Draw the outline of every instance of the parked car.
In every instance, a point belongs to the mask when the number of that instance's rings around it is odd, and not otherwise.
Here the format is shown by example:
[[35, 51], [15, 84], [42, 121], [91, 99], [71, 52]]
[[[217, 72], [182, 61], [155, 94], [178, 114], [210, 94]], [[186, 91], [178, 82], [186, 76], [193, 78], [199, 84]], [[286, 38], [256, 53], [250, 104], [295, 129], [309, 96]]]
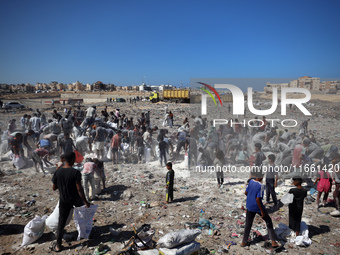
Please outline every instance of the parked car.
[[17, 102], [8, 102], [4, 104], [3, 107], [5, 109], [22, 109], [26, 108], [26, 106]]
[[127, 101], [123, 98], [118, 98], [117, 97], [116, 102], [125, 102]]

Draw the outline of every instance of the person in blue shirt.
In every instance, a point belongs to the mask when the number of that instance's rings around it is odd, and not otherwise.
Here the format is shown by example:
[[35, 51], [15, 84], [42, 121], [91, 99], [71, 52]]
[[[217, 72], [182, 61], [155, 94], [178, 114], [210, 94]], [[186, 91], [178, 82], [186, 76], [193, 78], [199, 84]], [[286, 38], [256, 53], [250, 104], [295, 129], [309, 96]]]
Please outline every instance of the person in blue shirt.
[[263, 176], [262, 172], [259, 171], [253, 174], [256, 176], [255, 180], [251, 179], [246, 189], [245, 194], [247, 197], [246, 205], [247, 209], [246, 216], [245, 230], [243, 240], [240, 247], [244, 247], [249, 245], [248, 239], [253, 222], [256, 215], [257, 214], [261, 215], [262, 219], [266, 222], [268, 232], [271, 243], [272, 248], [275, 249], [279, 248], [280, 246], [275, 240], [275, 236], [272, 221], [265, 208], [262, 201], [264, 194], [264, 185], [262, 184]]

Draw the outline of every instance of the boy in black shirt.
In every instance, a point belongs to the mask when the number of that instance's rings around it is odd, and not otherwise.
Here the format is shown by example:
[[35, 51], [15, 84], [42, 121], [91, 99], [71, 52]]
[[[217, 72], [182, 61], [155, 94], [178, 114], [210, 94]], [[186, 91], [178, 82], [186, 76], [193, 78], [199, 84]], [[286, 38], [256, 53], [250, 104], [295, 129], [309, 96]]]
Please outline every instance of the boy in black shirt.
[[75, 152], [70, 152], [65, 155], [65, 165], [61, 168], [56, 171], [52, 179], [53, 185], [52, 190], [59, 190], [59, 217], [57, 231], [57, 240], [53, 250], [56, 252], [60, 252], [62, 249], [62, 239], [65, 225], [70, 212], [73, 207], [74, 206], [78, 207], [84, 204], [87, 208], [91, 206], [90, 205], [85, 197], [83, 188], [81, 184], [81, 173], [77, 170], [72, 167], [75, 161]]
[[307, 191], [301, 186], [302, 182], [302, 178], [298, 176], [297, 176], [293, 178], [293, 183], [296, 187], [289, 190], [289, 194], [290, 193], [294, 195], [293, 203], [289, 204], [289, 228], [296, 232], [296, 236], [298, 236], [300, 231], [300, 227], [303, 210], [303, 205], [304, 199], [307, 195]]

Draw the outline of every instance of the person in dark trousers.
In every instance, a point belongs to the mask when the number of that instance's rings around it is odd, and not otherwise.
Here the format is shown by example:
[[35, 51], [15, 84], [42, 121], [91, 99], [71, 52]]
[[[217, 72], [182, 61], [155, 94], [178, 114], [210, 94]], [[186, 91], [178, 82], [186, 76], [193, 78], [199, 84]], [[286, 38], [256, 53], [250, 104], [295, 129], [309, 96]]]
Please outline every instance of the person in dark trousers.
[[162, 167], [162, 159], [164, 159], [164, 163], [166, 164], [167, 160], [166, 156], [167, 144], [164, 140], [164, 137], [161, 137], [160, 140], [159, 144], [160, 154], [160, 164]]
[[224, 156], [224, 154], [222, 150], [218, 150], [216, 153], [216, 154], [215, 158], [213, 162], [215, 166], [216, 175], [218, 183], [217, 186], [219, 187], [223, 187], [224, 179], [223, 171], [223, 167], [225, 163]]
[[277, 209], [278, 209], [278, 204], [276, 195], [275, 191], [275, 187], [277, 187], [278, 176], [278, 172], [275, 172], [275, 163], [274, 165], [275, 159], [275, 155], [273, 154], [268, 155], [269, 167], [266, 174], [266, 202], [269, 203], [270, 201], [270, 197], [271, 195], [274, 203], [274, 208]]
[[261, 149], [262, 147], [261, 143], [256, 143], [255, 146], [255, 158], [254, 165], [251, 169], [249, 180], [247, 181], [249, 184], [250, 179], [254, 179], [254, 178], [253, 172], [262, 172], [262, 164], [266, 157]]
[[78, 207], [84, 204], [88, 208], [90, 207], [90, 203], [86, 200], [83, 188], [81, 184], [81, 173], [77, 170], [72, 167], [75, 162], [76, 157], [74, 152], [70, 152], [65, 155], [65, 165], [61, 168], [56, 171], [52, 179], [53, 186], [52, 188], [54, 191], [58, 189], [59, 191], [59, 218], [57, 230], [57, 240], [53, 247], [55, 252], [60, 252], [62, 249], [62, 239], [65, 226], [68, 217], [71, 210], [74, 206]]
[[251, 228], [256, 214], [259, 214], [266, 223], [269, 236], [271, 243], [271, 248], [276, 249], [281, 246], [275, 241], [275, 236], [272, 221], [265, 208], [262, 202], [264, 190], [264, 186], [262, 183], [263, 177], [263, 173], [259, 172], [255, 172], [256, 180], [251, 179], [246, 189], [245, 194], [247, 196], [246, 205], [247, 208], [245, 230], [243, 240], [240, 247], [244, 247], [249, 245], [248, 240]]
[[289, 190], [289, 194], [290, 193], [294, 195], [293, 203], [289, 204], [289, 228], [296, 232], [296, 236], [298, 236], [300, 231], [300, 227], [303, 210], [304, 198], [308, 197], [307, 196], [307, 190], [303, 189], [302, 185], [301, 187], [302, 182], [302, 178], [298, 176], [294, 177], [293, 178], [293, 183], [296, 188], [293, 188]]
[[166, 165], [168, 171], [166, 175], [166, 203], [172, 202], [173, 200], [173, 195], [174, 177], [174, 170], [172, 168], [172, 163], [170, 162], [169, 161]]

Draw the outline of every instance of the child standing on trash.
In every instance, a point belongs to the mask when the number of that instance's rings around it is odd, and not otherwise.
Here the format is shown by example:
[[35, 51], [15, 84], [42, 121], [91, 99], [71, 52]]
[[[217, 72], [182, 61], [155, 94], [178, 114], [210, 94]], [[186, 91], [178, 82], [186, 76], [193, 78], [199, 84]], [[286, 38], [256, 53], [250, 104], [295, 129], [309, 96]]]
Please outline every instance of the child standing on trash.
[[289, 204], [289, 228], [296, 232], [296, 236], [298, 236], [300, 231], [300, 227], [303, 210], [303, 206], [304, 200], [307, 196], [307, 190], [303, 189], [302, 185], [301, 187], [302, 182], [302, 178], [298, 176], [297, 176], [293, 178], [293, 183], [296, 187], [289, 190], [289, 194], [290, 193], [294, 195], [293, 203]]
[[273, 249], [275, 249], [281, 246], [275, 241], [275, 237], [272, 220], [271, 219], [262, 203], [262, 199], [264, 194], [264, 186], [262, 183], [263, 177], [263, 173], [259, 171], [253, 174], [256, 176], [255, 180], [251, 179], [246, 189], [245, 194], [247, 196], [246, 205], [247, 208], [245, 230], [243, 240], [240, 247], [244, 247], [249, 245], [248, 239], [254, 219], [257, 214], [261, 215], [262, 219], [266, 222], [269, 237], [271, 241], [271, 245]]
[[172, 202], [173, 200], [173, 195], [174, 177], [174, 170], [172, 168], [172, 163], [170, 162], [169, 161], [166, 165], [168, 171], [166, 175], [166, 203]]
[[[317, 192], [318, 190], [316, 202], [317, 203], [317, 207], [323, 206], [327, 204], [327, 201], [329, 193], [331, 190], [332, 183], [332, 179], [329, 173], [325, 171], [325, 169], [323, 169], [323, 170], [318, 172], [316, 181], [314, 183], [315, 186], [317, 182]], [[320, 199], [321, 196], [324, 191], [323, 202], [321, 205], [319, 205]]]
[[274, 165], [275, 160], [275, 156], [274, 154], [270, 154], [268, 157], [269, 167], [266, 174], [266, 202], [269, 203], [270, 201], [270, 197], [271, 195], [274, 203], [274, 208], [276, 209], [278, 208], [278, 204], [276, 195], [275, 191], [275, 187], [277, 187], [278, 176], [278, 172], [275, 172], [275, 163]]

